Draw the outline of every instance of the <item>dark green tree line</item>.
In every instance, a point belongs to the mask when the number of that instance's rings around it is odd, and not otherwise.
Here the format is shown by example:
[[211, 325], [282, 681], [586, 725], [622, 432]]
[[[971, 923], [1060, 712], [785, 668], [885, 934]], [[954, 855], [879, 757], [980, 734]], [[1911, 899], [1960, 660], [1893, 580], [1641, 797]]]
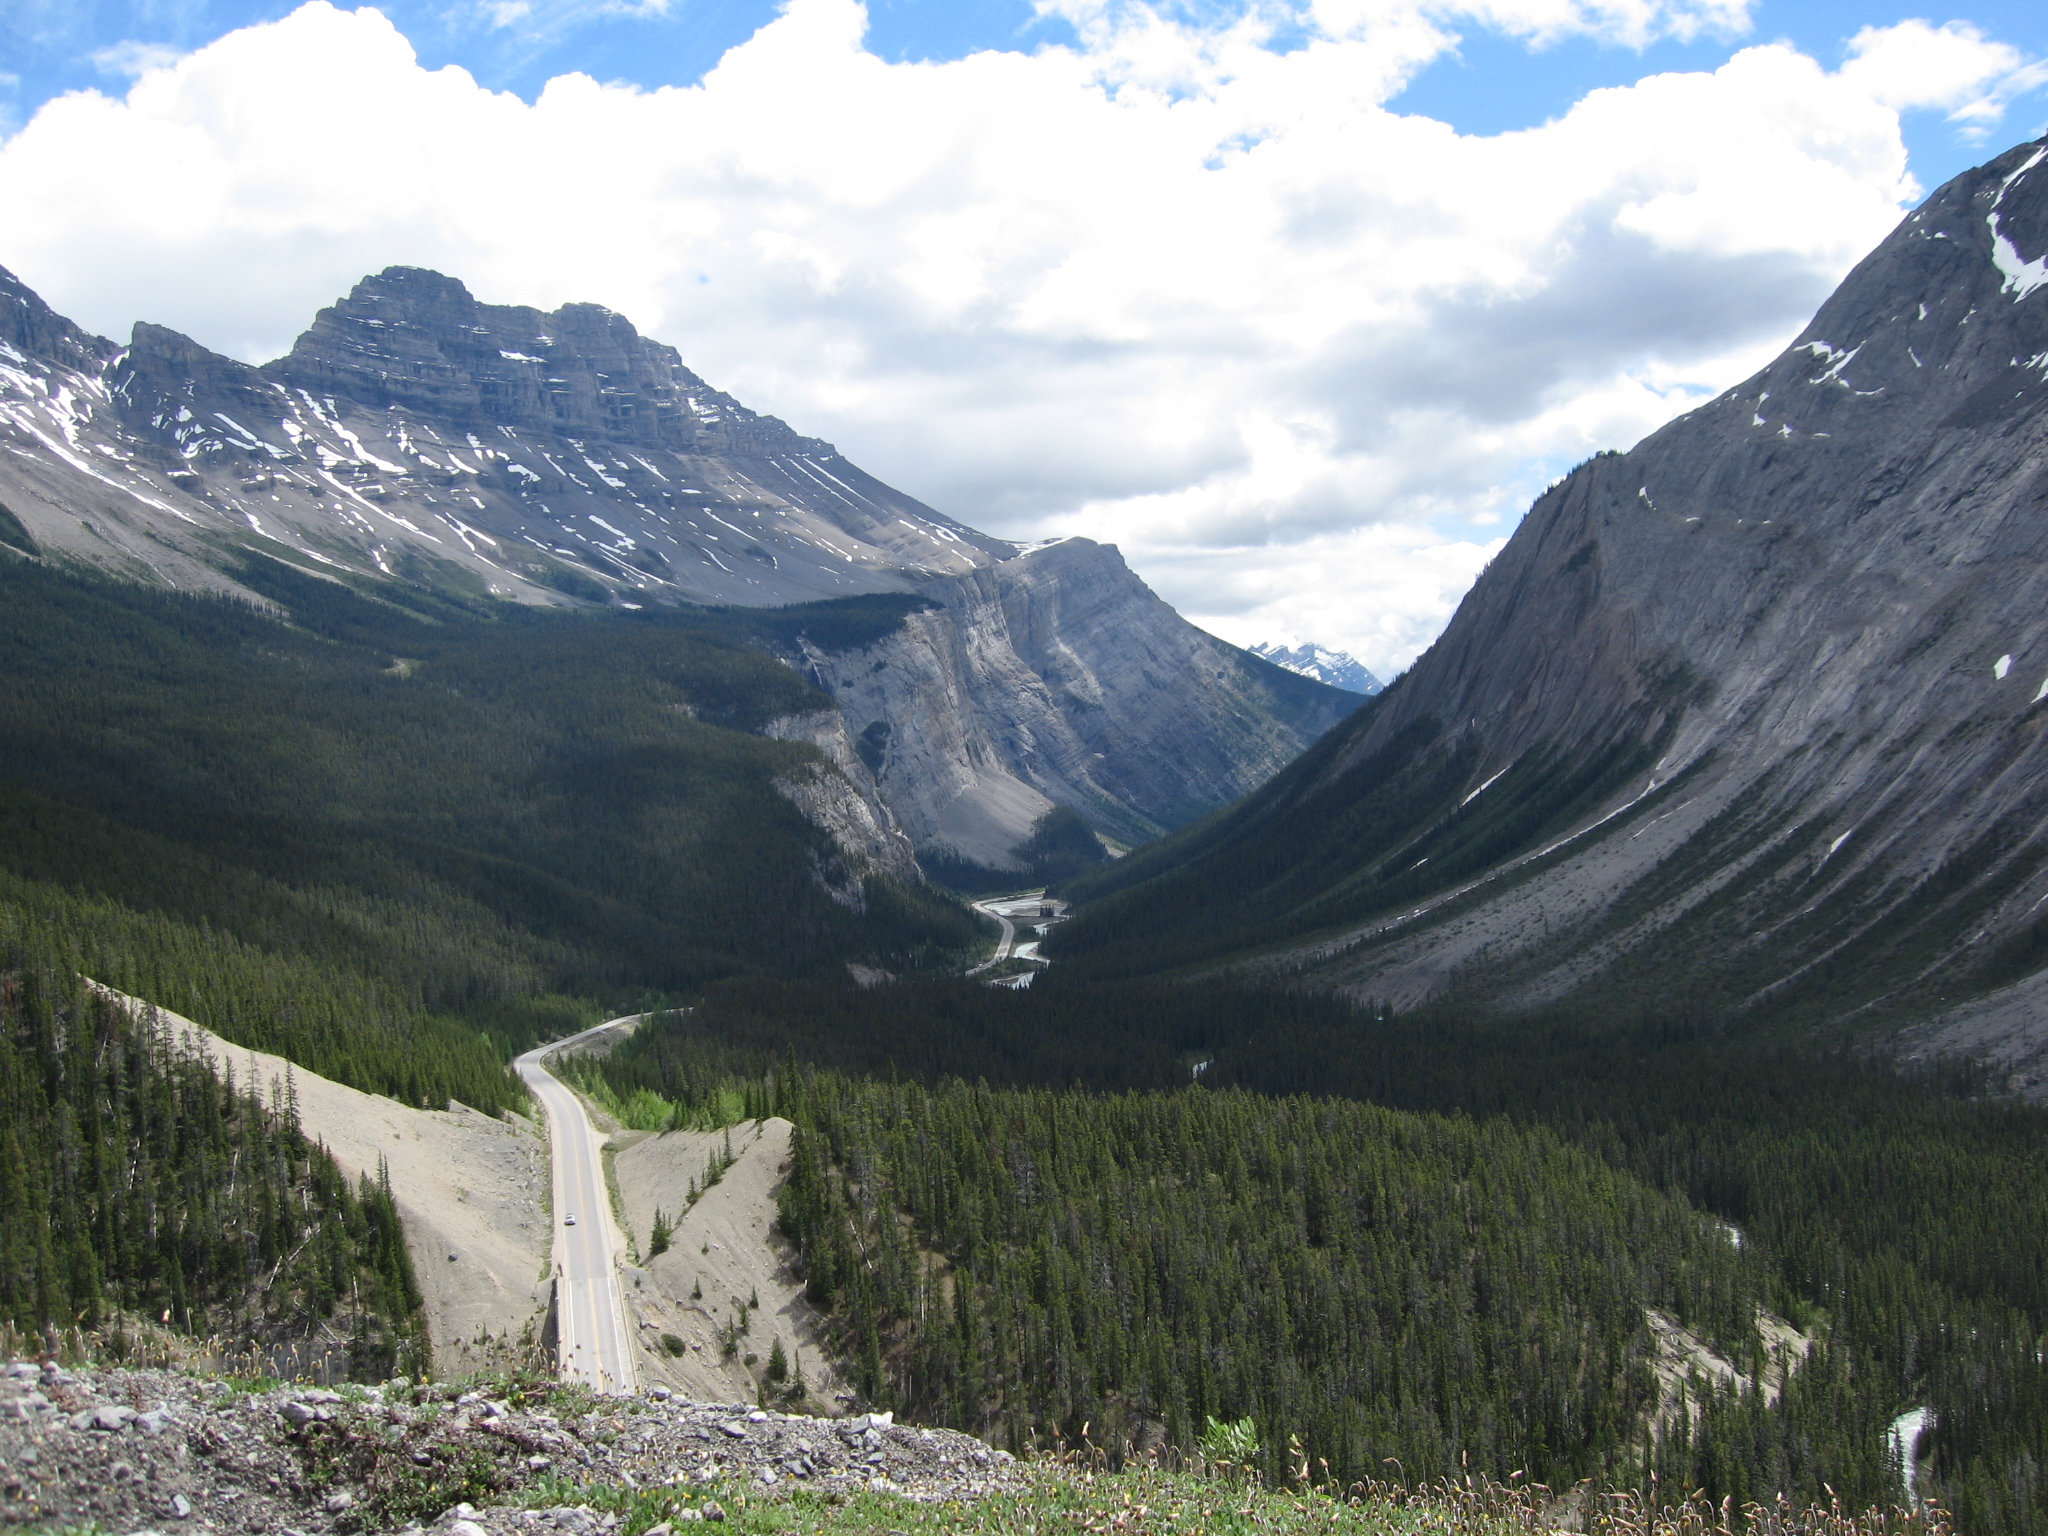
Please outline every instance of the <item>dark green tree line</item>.
[[336, 1324], [347, 1337], [350, 1369], [372, 1375], [424, 1365], [425, 1335], [419, 1295], [389, 1186], [366, 1180], [353, 1187], [324, 1151], [306, 1141], [289, 1098], [266, 1104], [217, 1074], [209, 1058], [16, 940], [0, 941], [0, 1271], [0, 1317], [31, 1335], [77, 1328], [115, 1335], [137, 1318], [262, 1349]]
[[[2048, 1332], [2048, 1188], [2038, 1176], [2048, 1144], [2048, 1111], [1992, 1098], [1969, 1069], [1904, 1074], [1867, 1053], [1799, 1049], [1697, 1020], [1608, 1019], [1580, 1013], [1479, 1025], [1442, 1011], [1408, 1015], [1288, 992], [1069, 981], [1057, 965], [1029, 993], [922, 981], [866, 990], [842, 984], [734, 982], [709, 990], [700, 1008], [644, 1031], [600, 1067], [616, 1086], [695, 1107], [743, 1099], [749, 1113], [807, 1114], [790, 1062], [936, 1089], [948, 1077], [1022, 1088], [1254, 1090], [1280, 1098], [1308, 1092], [1546, 1132], [1715, 1218], [1753, 1267], [1757, 1300], [1822, 1341], [1790, 1388], [1744, 1396], [1702, 1381], [1691, 1399], [1698, 1418], [1658, 1444], [1607, 1445], [1613, 1476], [1658, 1477], [1740, 1500], [1764, 1490], [1802, 1497], [1896, 1498], [1902, 1470], [1887, 1463], [1887, 1427], [1910, 1406], [1935, 1410], [1923, 1490], [1960, 1510], [1974, 1533], [2043, 1530], [2044, 1332]], [[900, 1342], [914, 1268], [882, 1288], [847, 1339], [876, 1338], [872, 1379]], [[868, 1188], [856, 1136], [834, 1161], [849, 1192]], [[939, 1226], [927, 1242], [959, 1265]], [[1756, 1378], [1755, 1363], [1738, 1351], [1730, 1361]]]
[[1708, 1219], [1540, 1131], [1394, 1112], [1362, 1104], [1203, 1091], [1118, 1095], [891, 1085], [807, 1074], [787, 1096], [802, 1120], [782, 1207], [814, 1297], [843, 1319], [864, 1392], [925, 1416], [1019, 1439], [1052, 1430], [1114, 1444], [1158, 1438], [1191, 1448], [1207, 1416], [1257, 1418], [1275, 1470], [1290, 1435], [1341, 1479], [1382, 1474], [1387, 1458], [1426, 1478], [1469, 1466], [1567, 1484], [1621, 1467], [1654, 1396], [1645, 1308], [1667, 1310], [1738, 1359], [1753, 1352], [1763, 1268]]

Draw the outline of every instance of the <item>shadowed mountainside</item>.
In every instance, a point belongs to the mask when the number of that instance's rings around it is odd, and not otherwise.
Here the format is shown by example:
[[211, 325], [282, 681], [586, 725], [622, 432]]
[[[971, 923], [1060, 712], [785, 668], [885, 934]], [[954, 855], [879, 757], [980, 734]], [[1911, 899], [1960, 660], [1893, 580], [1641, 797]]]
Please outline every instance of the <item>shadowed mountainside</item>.
[[[1056, 947], [1102, 967], [1159, 969], [1252, 950], [1245, 964], [1404, 1006], [1449, 994], [1516, 1011], [1570, 997], [1897, 1026], [2016, 985], [2002, 1020], [2026, 1013], [2048, 945], [2048, 786], [2041, 741], [2048, 697], [2048, 480], [2041, 475], [2048, 438], [2048, 147], [2028, 143], [1944, 186], [1853, 271], [1794, 343], [1762, 372], [1621, 454], [1600, 454], [1545, 493], [1416, 668], [1249, 801], [1077, 888], [1097, 898]], [[2048, 1033], [2020, 1031], [2005, 1056], [2028, 1081]]]

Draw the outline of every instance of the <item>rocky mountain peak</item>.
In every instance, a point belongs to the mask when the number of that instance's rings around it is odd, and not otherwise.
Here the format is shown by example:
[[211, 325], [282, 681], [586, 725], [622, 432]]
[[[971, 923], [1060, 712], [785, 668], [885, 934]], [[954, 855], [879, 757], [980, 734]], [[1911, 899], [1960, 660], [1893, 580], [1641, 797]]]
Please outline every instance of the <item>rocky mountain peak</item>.
[[1384, 686], [1380, 680], [1347, 652], [1307, 642], [1289, 646], [1274, 642], [1260, 642], [1249, 647], [1250, 653], [1298, 675], [1308, 677], [1348, 692], [1369, 696], [1380, 692]]
[[2048, 375], [2048, 266], [2048, 202], [2048, 143], [2024, 144], [1944, 185], [1853, 270], [1789, 348], [1759, 374], [1648, 440], [1648, 446], [1670, 436], [1691, 440], [1727, 420], [1741, 433], [1766, 433], [1786, 442], [1835, 442], [1830, 451], [1885, 457], [1897, 446], [1888, 424], [1910, 420], [1912, 430], [1983, 425], [2013, 417], [2043, 397]]
[[[2048, 144], [2029, 143], [1955, 179], [1902, 221], [1768, 367], [1624, 453], [1600, 453], [1542, 495], [1436, 643], [1405, 677], [1223, 823], [1141, 904], [1149, 923], [1181, 891], [1191, 913], [1214, 911], [1243, 868], [1260, 872], [1242, 904], [1246, 947], [1293, 932], [1305, 947], [1272, 963], [1399, 1007], [1448, 992], [1504, 1008], [1663, 1004], [1676, 995], [1696, 1009], [1893, 1030], [1981, 998], [1937, 1036], [1952, 1047], [2001, 1035], [2008, 1061], [2048, 1056], [2048, 525]], [[1085, 917], [1066, 943], [1090, 943]]]
[[12, 363], [53, 363], [61, 367], [95, 367], [103, 364], [119, 350], [112, 341], [88, 333], [51, 309], [42, 299], [5, 268], [0, 268], [0, 344], [12, 351]]
[[914, 613], [883, 640], [859, 614], [796, 621], [786, 659], [836, 683], [855, 716], [803, 716], [782, 729], [817, 746], [837, 772], [788, 778], [782, 788], [839, 843], [849, 866], [915, 874], [914, 845], [997, 867], [1053, 803], [1076, 803], [1098, 824], [1136, 838], [1211, 810], [1261, 781], [1345, 712], [1349, 698], [1260, 666], [1182, 621], [1106, 547], [1075, 539], [1024, 554], [885, 485], [833, 451], [715, 390], [618, 313], [592, 303], [540, 309], [482, 304], [456, 279], [397, 266], [367, 278], [319, 316], [286, 357], [254, 369], [164, 327], [139, 323], [125, 352], [77, 330], [17, 283], [0, 289], [0, 334], [20, 340], [1, 370], [0, 559], [56, 555], [146, 581], [267, 599], [307, 576], [422, 586], [459, 601], [768, 607], [893, 593]]
[[10, 278], [0, 298], [15, 369], [0, 378], [0, 426], [18, 450], [0, 489], [36, 546], [186, 587], [232, 586], [244, 545], [298, 565], [530, 602], [705, 601], [755, 606], [894, 590], [1007, 556], [1015, 547], [967, 528], [868, 476], [825, 444], [747, 409], [684, 367], [673, 348], [642, 338], [627, 319], [599, 305], [571, 304], [554, 311], [479, 304], [459, 281], [419, 268], [389, 268], [323, 312], [287, 357], [253, 369], [162, 326], [140, 323], [127, 350], [83, 333]]
[[470, 429], [510, 426], [675, 452], [799, 453], [833, 455], [831, 445], [798, 435], [779, 420], [752, 412], [684, 367], [674, 348], [642, 338], [627, 318], [597, 304], [570, 303], [548, 313], [531, 307], [481, 304], [455, 279], [421, 268], [391, 267], [358, 283], [343, 301], [322, 310], [288, 355], [265, 367], [269, 376], [317, 395], [339, 395], [371, 406], [398, 406]]
[[237, 402], [244, 415], [253, 409], [271, 415], [276, 387], [256, 369], [216, 353], [176, 330], [140, 321], [133, 328], [130, 345], [109, 373], [115, 394], [132, 403], [154, 402], [154, 412], [175, 419], [180, 403], [221, 395]]

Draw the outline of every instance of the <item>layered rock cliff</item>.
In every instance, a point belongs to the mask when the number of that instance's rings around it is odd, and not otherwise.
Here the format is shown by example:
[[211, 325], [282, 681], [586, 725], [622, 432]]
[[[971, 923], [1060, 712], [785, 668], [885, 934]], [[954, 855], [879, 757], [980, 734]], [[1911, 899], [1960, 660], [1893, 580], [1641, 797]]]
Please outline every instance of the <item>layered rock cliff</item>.
[[1189, 626], [1131, 572], [1113, 548], [1071, 538], [919, 589], [931, 604], [879, 642], [834, 654], [806, 645], [801, 659], [811, 678], [836, 697], [866, 761], [920, 852], [1000, 870], [1020, 869], [1011, 852], [1054, 803], [1070, 805], [1111, 835], [1137, 843], [1239, 798], [1263, 782], [1358, 703], [1357, 697], [1296, 677]]
[[674, 349], [642, 338], [621, 315], [580, 303], [552, 312], [477, 303], [458, 282], [431, 272], [392, 267], [323, 312], [286, 358], [256, 369], [210, 352], [172, 330], [139, 323], [126, 350], [78, 331], [10, 277], [0, 283], [0, 336], [12, 338], [0, 389], [0, 421], [16, 451], [0, 469], [0, 497], [37, 543], [113, 569], [190, 586], [232, 584], [237, 552], [252, 549], [336, 576], [396, 577], [447, 590], [526, 602], [675, 600], [762, 605], [906, 588], [933, 575], [966, 571], [1012, 551], [864, 475], [830, 446], [745, 409], [683, 367]]
[[[1280, 944], [1325, 984], [1407, 1005], [1449, 992], [1515, 1009], [1569, 998], [1893, 1027], [2036, 976], [2048, 947], [2048, 274], [2048, 147], [2030, 143], [1944, 186], [1853, 272], [1796, 341], [1762, 372], [1623, 453], [1598, 456], [1545, 493], [1415, 669], [1225, 823], [1108, 881], [1155, 880], [1066, 931], [1076, 948], [1106, 944], [1119, 903], [1169, 932], [1154, 956], [1194, 958], [1199, 944]], [[1245, 893], [1242, 922], [1222, 936], [1201, 915], [1222, 882]]]
[[[922, 878], [913, 846], [856, 749], [840, 710], [823, 710], [816, 713], [783, 717], [769, 723], [761, 733], [775, 739], [803, 741], [818, 749], [821, 761], [798, 773], [776, 779], [776, 788], [814, 824], [827, 831], [838, 845], [854, 876], [874, 871], [908, 883]], [[826, 879], [827, 888], [839, 894], [848, 888], [847, 881]]]

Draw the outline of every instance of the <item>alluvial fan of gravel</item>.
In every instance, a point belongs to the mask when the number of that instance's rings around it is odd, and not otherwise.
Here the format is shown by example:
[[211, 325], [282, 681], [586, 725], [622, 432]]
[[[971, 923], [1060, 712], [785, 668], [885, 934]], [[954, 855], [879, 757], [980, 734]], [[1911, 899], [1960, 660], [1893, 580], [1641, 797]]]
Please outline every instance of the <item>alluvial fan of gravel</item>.
[[520, 1403], [453, 1388], [399, 1383], [337, 1391], [292, 1386], [251, 1393], [218, 1379], [156, 1370], [81, 1370], [13, 1362], [0, 1373], [0, 1524], [72, 1526], [92, 1522], [113, 1533], [276, 1532], [305, 1536], [432, 1527], [451, 1536], [600, 1536], [618, 1523], [581, 1497], [587, 1486], [681, 1490], [682, 1519], [723, 1520], [722, 1496], [778, 1497], [795, 1488], [892, 1491], [923, 1500], [970, 1498], [1018, 1480], [1014, 1459], [965, 1434], [893, 1424], [885, 1414], [826, 1419], [670, 1399], [659, 1388], [640, 1398], [597, 1398], [565, 1388], [528, 1392]]

